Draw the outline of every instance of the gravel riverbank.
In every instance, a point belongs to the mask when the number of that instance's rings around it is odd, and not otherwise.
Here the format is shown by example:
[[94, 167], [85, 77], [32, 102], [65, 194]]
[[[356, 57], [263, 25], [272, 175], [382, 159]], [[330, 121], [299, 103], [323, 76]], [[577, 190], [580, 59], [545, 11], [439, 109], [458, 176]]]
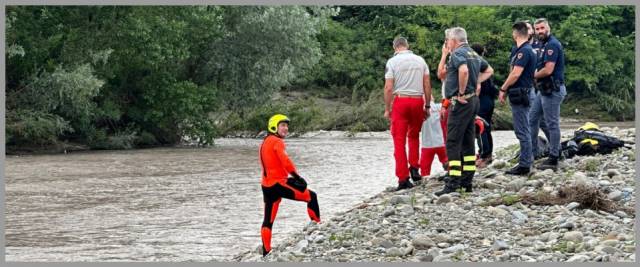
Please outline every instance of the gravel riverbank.
[[[515, 164], [510, 161], [518, 147], [514, 145], [498, 151], [492, 165], [475, 173], [473, 193], [462, 192], [436, 197], [432, 193], [441, 189], [444, 184], [433, 177], [412, 189], [395, 192], [390, 188], [337, 215], [327, 219], [321, 224], [310, 223], [283, 243], [275, 244], [272, 252], [266, 257], [261, 257], [258, 248], [238, 254], [233, 260], [266, 262], [281, 261], [306, 262], [312, 261], [339, 262], [399, 261], [414, 262], [442, 262], [446, 261], [479, 262], [519, 261], [530, 262], [564, 261], [571, 262], [598, 262], [635, 261], [634, 209], [635, 205], [635, 145], [619, 149], [608, 155], [575, 157], [561, 162], [558, 171], [535, 171], [528, 177], [506, 176], [503, 171]], [[547, 196], [562, 200], [567, 190], [586, 188], [596, 196], [601, 196], [598, 208], [579, 202], [566, 201], [558, 204], [533, 204], [523, 200], [532, 196]], [[635, 129], [602, 128], [605, 132], [631, 142], [635, 141]]]

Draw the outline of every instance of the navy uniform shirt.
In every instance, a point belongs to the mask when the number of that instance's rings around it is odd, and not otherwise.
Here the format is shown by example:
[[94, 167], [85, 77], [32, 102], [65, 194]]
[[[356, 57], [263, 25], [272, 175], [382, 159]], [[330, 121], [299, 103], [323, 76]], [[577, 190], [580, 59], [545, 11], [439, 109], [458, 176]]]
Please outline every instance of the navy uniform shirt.
[[536, 55], [530, 43], [525, 41], [515, 52], [511, 59], [510, 64], [512, 67], [517, 66], [523, 67], [523, 71], [518, 79], [510, 88], [532, 88], [534, 85], [534, 75], [536, 68]]
[[558, 39], [551, 35], [546, 42], [540, 43], [540, 51], [538, 55], [538, 60], [537, 69], [539, 70], [543, 68], [547, 62], [555, 62], [555, 66], [552, 75], [554, 80], [559, 80], [564, 85], [564, 54], [562, 46]]
[[465, 94], [469, 94], [475, 92], [480, 71], [484, 69], [488, 68], [488, 63], [467, 44], [463, 44], [453, 51], [447, 64], [447, 73], [445, 87], [445, 97], [450, 98], [458, 95], [459, 82], [458, 75], [458, 70], [460, 66], [466, 64], [468, 69], [468, 80], [464, 95]]

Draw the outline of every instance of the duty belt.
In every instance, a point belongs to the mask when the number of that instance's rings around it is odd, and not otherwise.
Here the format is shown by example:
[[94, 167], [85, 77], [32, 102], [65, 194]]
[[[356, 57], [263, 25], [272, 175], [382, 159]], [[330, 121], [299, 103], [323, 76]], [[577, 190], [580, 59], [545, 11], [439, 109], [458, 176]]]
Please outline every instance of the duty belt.
[[[470, 94], [466, 94], [461, 97], [466, 100], [467, 99], [471, 98], [471, 97], [475, 96], [475, 93], [468, 93]], [[451, 100], [451, 104], [454, 105], [458, 102], [457, 99], [459, 98], [455, 97], [451, 97], [450, 100]]]

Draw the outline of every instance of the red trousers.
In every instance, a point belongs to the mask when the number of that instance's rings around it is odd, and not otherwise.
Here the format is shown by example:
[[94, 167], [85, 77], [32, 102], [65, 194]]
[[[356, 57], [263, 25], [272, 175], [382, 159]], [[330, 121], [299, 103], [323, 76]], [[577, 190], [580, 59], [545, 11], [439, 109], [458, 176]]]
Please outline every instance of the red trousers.
[[421, 176], [430, 176], [432, 163], [437, 154], [439, 161], [443, 164], [447, 162], [448, 160], [446, 153], [446, 149], [445, 145], [440, 147], [426, 148], [422, 148], [421, 152], [420, 161], [420, 172]]
[[[425, 118], [424, 113], [424, 100], [421, 98], [403, 98], [395, 97], [393, 101], [391, 116], [391, 133], [394, 145], [394, 155], [396, 166], [395, 171], [400, 183], [409, 177], [409, 166], [419, 168], [419, 136], [421, 128]], [[407, 139], [409, 148], [408, 159], [406, 151]]]

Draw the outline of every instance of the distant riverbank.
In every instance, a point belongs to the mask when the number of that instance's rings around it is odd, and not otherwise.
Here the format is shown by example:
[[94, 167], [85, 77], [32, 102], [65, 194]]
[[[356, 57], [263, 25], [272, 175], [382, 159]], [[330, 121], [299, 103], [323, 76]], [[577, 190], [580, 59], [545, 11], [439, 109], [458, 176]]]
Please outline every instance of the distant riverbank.
[[[55, 154], [61, 154], [93, 150], [88, 146], [83, 144], [70, 142], [59, 142], [55, 145], [41, 146], [15, 147], [6, 147], [6, 155], [32, 155]], [[562, 118], [560, 125], [563, 130], [571, 130], [576, 129], [588, 121], [594, 122], [594, 120], [590, 120], [569, 118]], [[612, 121], [595, 122], [602, 127], [617, 127], [623, 129], [635, 127], [635, 121], [626, 121], [624, 122]], [[265, 131], [259, 133], [246, 131], [235, 131], [237, 132], [227, 134], [227, 137], [236, 138], [259, 138], [265, 135]], [[182, 144], [148, 147], [146, 148], [173, 147], [198, 147], [197, 145], [184, 142]], [[300, 136], [311, 135], [316, 131], [310, 131], [308, 132], [292, 132], [291, 138], [295, 138]], [[348, 136], [352, 136], [361, 131], [349, 131]], [[142, 148], [133, 148], [137, 150]]]

